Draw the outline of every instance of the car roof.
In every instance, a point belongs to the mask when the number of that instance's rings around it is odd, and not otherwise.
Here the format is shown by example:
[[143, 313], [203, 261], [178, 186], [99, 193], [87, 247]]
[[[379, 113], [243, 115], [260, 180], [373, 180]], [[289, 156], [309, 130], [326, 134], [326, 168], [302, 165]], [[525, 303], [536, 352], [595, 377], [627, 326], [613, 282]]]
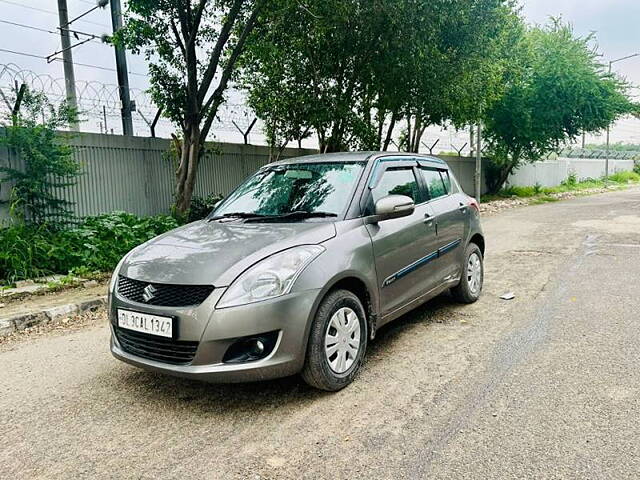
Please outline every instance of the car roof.
[[365, 162], [383, 157], [387, 157], [400, 158], [404, 157], [433, 162], [446, 166], [445, 162], [439, 158], [422, 154], [415, 153], [399, 152], [366, 151], [362, 152], [344, 152], [321, 154], [314, 154], [305, 156], [293, 157], [277, 161], [269, 165], [280, 165], [306, 163], [345, 162]]

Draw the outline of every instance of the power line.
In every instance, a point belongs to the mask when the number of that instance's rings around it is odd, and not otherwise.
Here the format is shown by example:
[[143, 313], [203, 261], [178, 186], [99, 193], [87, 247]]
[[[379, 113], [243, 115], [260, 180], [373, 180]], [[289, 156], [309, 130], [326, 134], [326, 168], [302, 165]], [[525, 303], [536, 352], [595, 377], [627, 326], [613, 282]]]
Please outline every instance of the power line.
[[[53, 11], [31, 6], [27, 5], [24, 5], [20, 3], [9, 0], [0, 0], [0, 2], [11, 5], [20, 7], [31, 10], [49, 14], [53, 15], [58, 16], [58, 13]], [[106, 28], [111, 28], [107, 25], [102, 23], [95, 22], [89, 21], [91, 20], [80, 19], [79, 22], [83, 22]]]
[[0, 23], [16, 26], [29, 29], [43, 32], [47, 33], [58, 34], [57, 32], [33, 26], [5, 20], [0, 19]]
[[[19, 27], [51, 34], [58, 36], [61, 35], [59, 31], [48, 30], [43, 28], [37, 27], [30, 25], [14, 22], [0, 19], [0, 23], [6, 24]], [[106, 46], [103, 42], [96, 40], [99, 36], [82, 32], [77, 32], [77, 33], [88, 36], [93, 37], [90, 41], [94, 43]], [[71, 33], [75, 33], [76, 31], [69, 29], [65, 29]]]
[[15, 51], [6, 49], [0, 48], [0, 52], [2, 52], [14, 54], [19, 55], [36, 58], [43, 59], [47, 58], [45, 57], [40, 55], [30, 54], [28, 53]]
[[[99, 66], [95, 65], [76, 62], [74, 62], [74, 65], [85, 67], [95, 68], [96, 69], [110, 71], [115, 72], [116, 70], [112, 68]], [[149, 77], [147, 76], [149, 75], [135, 72], [129, 72], [131, 71], [127, 72], [132, 75], [140, 76], [145, 77]], [[61, 59], [57, 58], [54, 60], [61, 61]]]
[[[28, 57], [42, 59], [46, 60], [47, 57], [45, 56], [33, 54], [0, 48], [0, 52], [3, 52], [13, 54], [20, 55]], [[73, 62], [74, 65], [102, 70], [115, 72], [116, 70], [112, 68], [95, 65], [77, 62]], [[135, 72], [128, 72], [128, 74], [145, 77], [149, 75]], [[63, 61], [59, 58], [55, 58], [54, 61]]]

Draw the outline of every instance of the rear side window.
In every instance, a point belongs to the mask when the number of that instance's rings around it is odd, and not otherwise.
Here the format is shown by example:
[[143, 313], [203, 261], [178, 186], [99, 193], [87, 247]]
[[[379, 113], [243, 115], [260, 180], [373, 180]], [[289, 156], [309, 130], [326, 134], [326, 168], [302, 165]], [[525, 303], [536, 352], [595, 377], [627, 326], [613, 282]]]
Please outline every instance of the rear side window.
[[393, 168], [385, 170], [379, 182], [372, 190], [372, 196], [374, 204], [381, 198], [388, 195], [405, 195], [417, 202], [419, 194], [418, 185], [412, 168]]
[[429, 193], [429, 198], [432, 199], [438, 198], [447, 195], [450, 190], [451, 186], [450, 180], [448, 174], [446, 176], [446, 184], [441, 173], [441, 171], [433, 169], [421, 168], [420, 171], [427, 186]]
[[439, 171], [445, 187], [446, 193], [452, 193], [452, 183], [448, 171], [441, 171], [443, 170]]

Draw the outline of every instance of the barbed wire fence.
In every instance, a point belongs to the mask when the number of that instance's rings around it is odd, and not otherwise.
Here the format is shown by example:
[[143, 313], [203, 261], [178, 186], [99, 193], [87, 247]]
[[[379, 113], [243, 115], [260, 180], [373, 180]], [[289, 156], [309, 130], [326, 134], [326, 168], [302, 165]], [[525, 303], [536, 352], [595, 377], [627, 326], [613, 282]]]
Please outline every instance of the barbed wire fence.
[[[82, 130], [109, 134], [122, 134], [121, 113], [121, 105], [118, 86], [99, 82], [78, 80], [76, 84], [77, 103], [80, 113]], [[40, 74], [28, 69], [23, 69], [14, 63], [0, 64], [0, 89], [6, 97], [15, 96], [15, 92], [24, 84], [32, 91], [42, 93], [55, 105], [64, 101], [66, 97], [65, 82], [63, 78], [57, 78], [47, 74]], [[135, 102], [134, 125], [137, 135], [169, 137], [176, 129], [169, 119], [158, 115], [158, 108], [153, 102], [149, 94], [143, 90], [132, 88], [130, 92], [131, 100]], [[247, 142], [249, 133], [257, 134], [261, 133], [262, 123], [249, 108], [241, 103], [227, 103], [220, 110], [212, 128], [213, 132], [223, 132], [232, 133]], [[4, 102], [0, 102], [0, 113], [5, 115], [11, 113], [8, 105]], [[151, 127], [156, 119], [155, 127]]]
[[[118, 85], [92, 81], [77, 80], [76, 85], [77, 101], [81, 116], [81, 130], [107, 134], [122, 134], [121, 105]], [[225, 103], [218, 113], [212, 129], [215, 139], [237, 143], [267, 143], [263, 131], [264, 124], [249, 107], [241, 102], [242, 96], [240, 92], [232, 90], [227, 94], [230, 101]], [[0, 64], [0, 91], [7, 97], [14, 96], [23, 84], [31, 90], [45, 95], [54, 104], [59, 104], [66, 99], [65, 79], [21, 68], [14, 63]], [[131, 88], [130, 95], [135, 104], [133, 118], [136, 135], [168, 137], [177, 130], [170, 120], [160, 115], [158, 109], [147, 92], [141, 89]], [[427, 129], [421, 143], [420, 152], [435, 154], [446, 153], [461, 156], [472, 155], [474, 148], [470, 128], [460, 129], [434, 127]], [[640, 144], [640, 119], [628, 118], [618, 122], [611, 130], [612, 142], [617, 138], [629, 139], [628, 143]], [[581, 149], [579, 145], [571, 145], [560, 148], [556, 155], [578, 158], [604, 158], [607, 154], [605, 147]], [[640, 159], [640, 151], [622, 151], [612, 148], [609, 152], [609, 158]], [[0, 100], [0, 115], [11, 114], [10, 106]], [[595, 135], [597, 143], [603, 143], [603, 135]]]

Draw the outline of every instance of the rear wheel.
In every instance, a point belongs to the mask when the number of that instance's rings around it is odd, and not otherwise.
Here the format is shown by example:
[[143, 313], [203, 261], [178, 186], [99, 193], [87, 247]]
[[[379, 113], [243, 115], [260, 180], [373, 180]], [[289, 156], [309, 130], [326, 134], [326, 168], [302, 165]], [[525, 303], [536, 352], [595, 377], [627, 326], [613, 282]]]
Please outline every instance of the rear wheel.
[[461, 277], [459, 284], [451, 289], [451, 293], [456, 300], [462, 303], [473, 303], [478, 299], [482, 291], [484, 274], [483, 257], [481, 250], [475, 243], [470, 243], [467, 247], [465, 254]]
[[312, 325], [302, 377], [310, 386], [329, 391], [336, 391], [343, 388], [353, 381], [363, 362], [367, 344], [367, 327], [365, 310], [357, 296], [348, 290], [337, 290], [332, 292], [322, 301]]

